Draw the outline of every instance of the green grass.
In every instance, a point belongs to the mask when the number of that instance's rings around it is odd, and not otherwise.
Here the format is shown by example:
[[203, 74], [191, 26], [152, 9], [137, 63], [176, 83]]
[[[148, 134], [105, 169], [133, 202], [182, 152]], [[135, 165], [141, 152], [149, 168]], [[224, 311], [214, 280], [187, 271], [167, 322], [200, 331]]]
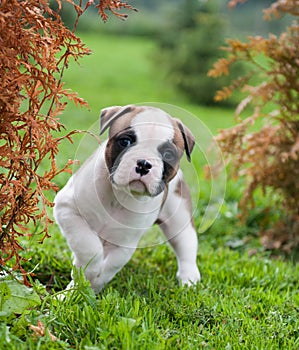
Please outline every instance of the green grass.
[[[239, 224], [237, 202], [242, 193], [242, 183], [230, 181], [227, 185], [225, 201], [213, 226], [199, 235], [198, 263], [202, 274], [202, 282], [193, 288], [180, 287], [175, 279], [176, 265], [174, 254], [166, 243], [147, 248], [138, 249], [129, 263], [98, 296], [94, 295], [88, 284], [82, 277], [78, 276], [75, 290], [67, 294], [63, 302], [56, 299], [68, 282], [71, 269], [71, 254], [57, 227], [53, 225], [51, 235], [42, 245], [38, 243], [38, 234], [25, 243], [24, 257], [28, 259], [25, 267], [35, 273], [33, 288], [41, 299], [41, 305], [28, 307], [22, 314], [0, 314], [0, 349], [214, 349], [299, 349], [299, 297], [298, 266], [289, 260], [271, 259], [261, 247], [257, 238], [261, 213], [258, 208], [250, 213], [246, 224]], [[95, 54], [83, 59], [80, 65], [72, 65], [66, 75], [67, 86], [76, 91], [90, 103], [90, 111], [77, 109], [71, 104], [61, 118], [69, 131], [75, 128], [98, 130], [98, 115], [101, 108], [111, 105], [146, 102], [163, 102], [177, 105], [197, 115], [213, 133], [232, 124], [232, 111], [219, 108], [213, 109], [192, 105], [166, 82], [158, 68], [151, 63], [154, 46], [152, 42], [142, 39], [107, 36], [83, 37]], [[59, 158], [60, 164], [77, 155], [84, 158], [96, 143], [90, 136], [74, 136], [74, 145], [67, 142], [62, 143]], [[195, 213], [195, 222], [199, 230], [200, 218], [209, 199], [210, 184], [200, 179], [201, 193], [200, 198], [194, 200], [198, 207]], [[58, 340], [52, 341], [48, 333], [43, 336], [36, 336], [29, 325], [36, 325], [39, 320]], [[0, 284], [0, 311], [6, 300], [17, 302], [15, 293], [9, 295], [4, 282]], [[192, 165], [186, 166], [186, 176], [192, 183], [192, 175], [187, 174], [189, 168], [201, 172], [202, 162], [199, 155], [195, 154]], [[68, 175], [62, 175], [57, 181], [62, 187]], [[161, 237], [158, 229], [154, 228], [149, 235]]]
[[86, 128], [90, 123], [94, 123], [98, 117], [100, 109], [112, 105], [125, 105], [131, 103], [162, 102], [180, 106], [199, 116], [204, 122], [208, 122], [211, 129], [215, 132], [219, 129], [232, 125], [232, 111], [218, 108], [213, 109], [192, 105], [172, 87], [168, 84], [162, 71], [154, 64], [154, 43], [143, 38], [136, 38], [95, 35], [93, 36], [82, 36], [83, 40], [92, 51], [92, 55], [81, 60], [79, 65], [73, 63], [72, 68], [66, 71], [65, 78], [68, 87], [75, 91], [78, 91], [80, 96], [88, 101], [90, 106], [90, 112], [84, 110], [76, 109], [72, 106], [64, 114], [62, 119], [69, 128]]

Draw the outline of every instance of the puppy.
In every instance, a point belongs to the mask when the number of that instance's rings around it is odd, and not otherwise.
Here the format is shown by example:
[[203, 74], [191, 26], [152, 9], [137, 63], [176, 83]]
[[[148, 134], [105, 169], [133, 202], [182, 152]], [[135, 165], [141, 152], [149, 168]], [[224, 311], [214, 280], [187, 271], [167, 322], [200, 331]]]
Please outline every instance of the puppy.
[[134, 252], [142, 235], [155, 223], [159, 225], [176, 254], [178, 266], [177, 277], [182, 284], [192, 285], [200, 280], [200, 274], [196, 264], [197, 246], [197, 238], [192, 218], [190, 193], [179, 167], [180, 160], [185, 151], [188, 161], [195, 142], [192, 133], [178, 120], [173, 118], [160, 109], [130, 105], [122, 107], [110, 107], [102, 110], [100, 118], [100, 135], [109, 128], [109, 137], [68, 181], [66, 185], [55, 197], [54, 216], [74, 255], [74, 266], [83, 269], [85, 275], [96, 293], [100, 291], [129, 260]]

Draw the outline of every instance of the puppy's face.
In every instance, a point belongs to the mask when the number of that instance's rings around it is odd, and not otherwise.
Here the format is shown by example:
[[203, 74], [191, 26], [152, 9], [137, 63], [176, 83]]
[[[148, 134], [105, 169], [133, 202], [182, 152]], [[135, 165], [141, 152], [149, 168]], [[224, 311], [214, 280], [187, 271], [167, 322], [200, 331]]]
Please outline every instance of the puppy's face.
[[159, 109], [150, 107], [126, 106], [127, 107], [111, 107], [102, 111], [101, 118], [101, 134], [110, 126], [109, 137], [105, 152], [105, 158], [107, 167], [109, 171], [112, 184], [118, 188], [126, 190], [137, 196], [143, 195], [152, 196], [156, 196], [164, 190], [168, 183], [176, 174], [179, 168], [179, 163], [185, 149], [188, 158], [190, 161], [190, 154], [194, 145], [194, 139], [190, 131], [179, 121], [171, 117], [163, 111]]

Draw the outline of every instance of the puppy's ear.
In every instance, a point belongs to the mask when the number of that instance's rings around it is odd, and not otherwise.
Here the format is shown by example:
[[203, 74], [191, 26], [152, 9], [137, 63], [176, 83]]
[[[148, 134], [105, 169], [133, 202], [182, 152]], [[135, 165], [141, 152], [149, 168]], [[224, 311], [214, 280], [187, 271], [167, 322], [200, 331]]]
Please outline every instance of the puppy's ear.
[[127, 106], [114, 106], [106, 108], [101, 111], [100, 118], [100, 135], [104, 133], [107, 128], [117, 119], [123, 115], [132, 111], [134, 107], [135, 106], [129, 105]]
[[180, 120], [176, 120], [179, 129], [182, 135], [184, 141], [184, 145], [186, 156], [188, 161], [191, 162], [191, 153], [194, 147], [195, 143], [195, 138], [192, 133]]

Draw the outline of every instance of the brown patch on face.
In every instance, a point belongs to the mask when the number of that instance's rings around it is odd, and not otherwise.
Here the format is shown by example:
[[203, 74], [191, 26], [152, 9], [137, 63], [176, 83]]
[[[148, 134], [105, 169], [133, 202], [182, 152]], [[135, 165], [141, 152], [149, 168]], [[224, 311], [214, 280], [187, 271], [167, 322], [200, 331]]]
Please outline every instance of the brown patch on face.
[[109, 132], [109, 138], [111, 138], [115, 135], [119, 133], [123, 130], [129, 127], [130, 127], [132, 120], [135, 116], [144, 110], [144, 108], [140, 107], [135, 107], [134, 105], [134, 108], [130, 110], [131, 111], [127, 113], [120, 116], [122, 117], [118, 118], [111, 124]]
[[175, 193], [179, 196], [186, 201], [188, 211], [189, 211], [192, 222], [193, 227], [195, 227], [194, 220], [192, 216], [192, 207], [191, 196], [189, 188], [186, 183], [183, 179], [179, 179], [179, 180], [175, 189]]
[[[123, 155], [136, 141], [136, 136], [134, 132], [130, 126], [133, 118], [139, 113], [143, 111], [145, 107], [139, 107], [132, 105], [122, 107], [111, 107], [106, 109], [102, 111], [101, 118], [101, 134], [109, 127], [109, 139], [106, 147], [105, 154], [105, 158], [108, 169], [111, 174], [117, 167]], [[123, 147], [120, 141], [119, 143], [120, 138], [129, 138], [131, 141], [131, 145], [127, 147]]]
[[109, 138], [111, 138], [122, 130], [130, 126], [132, 120], [136, 115], [144, 110], [144, 107], [142, 107], [131, 105], [121, 107], [110, 107], [103, 110], [100, 117], [100, 122], [101, 126], [100, 135], [109, 127]]
[[[177, 119], [169, 117], [171, 122], [174, 130], [174, 135], [172, 141], [167, 141], [160, 145], [158, 149], [162, 157], [164, 168], [163, 175], [162, 179], [166, 184], [173, 179], [175, 175], [176, 175], [180, 165], [180, 160], [183, 155], [184, 151], [186, 151], [187, 157], [190, 161], [190, 153], [192, 150], [194, 144], [192, 143], [194, 139], [190, 131]], [[188, 139], [192, 139], [190, 143]], [[170, 151], [170, 159], [167, 155], [169, 155]]]
[[180, 153], [179, 151], [173, 142], [167, 141], [163, 143], [158, 147], [159, 154], [160, 152], [163, 163], [163, 170], [162, 179], [166, 185], [174, 176], [175, 176], [179, 168], [180, 160]]
[[113, 173], [118, 166], [122, 158], [126, 151], [127, 151], [136, 144], [137, 138], [135, 133], [133, 129], [128, 127], [123, 130], [117, 134], [116, 134], [109, 139], [105, 151], [105, 158], [106, 164], [110, 173]]
[[110, 173], [111, 174], [113, 170], [113, 159], [117, 157], [113, 149], [113, 143], [109, 141], [108, 142], [106, 146], [105, 153], [105, 159], [107, 167]]

